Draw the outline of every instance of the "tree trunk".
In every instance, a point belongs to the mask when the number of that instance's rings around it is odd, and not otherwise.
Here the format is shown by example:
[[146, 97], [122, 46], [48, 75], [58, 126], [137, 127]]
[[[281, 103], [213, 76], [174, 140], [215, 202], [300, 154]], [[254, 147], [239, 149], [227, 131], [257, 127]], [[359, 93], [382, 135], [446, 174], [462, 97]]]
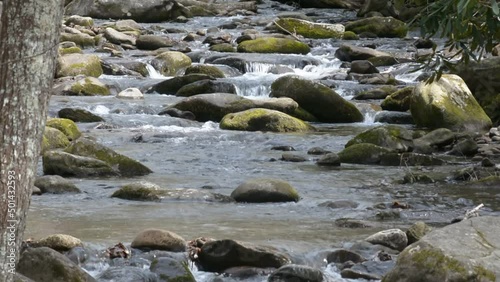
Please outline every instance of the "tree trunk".
[[63, 9], [62, 0], [3, 0], [2, 14], [0, 20], [0, 183], [0, 282], [11, 281], [19, 258], [26, 221], [40, 148], [40, 142], [43, 134], [49, 97], [53, 79]]

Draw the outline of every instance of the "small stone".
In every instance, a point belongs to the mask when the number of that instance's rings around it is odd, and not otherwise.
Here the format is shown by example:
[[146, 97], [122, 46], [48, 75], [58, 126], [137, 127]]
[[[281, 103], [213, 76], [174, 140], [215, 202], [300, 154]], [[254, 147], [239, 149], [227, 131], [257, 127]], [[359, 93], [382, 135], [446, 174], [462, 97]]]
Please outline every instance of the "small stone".
[[387, 230], [381, 231], [370, 236], [365, 240], [373, 244], [379, 244], [397, 250], [402, 251], [408, 244], [408, 239], [406, 233], [399, 229], [391, 229]]
[[133, 99], [144, 99], [144, 94], [137, 88], [128, 88], [124, 90], [117, 94], [116, 98]]
[[325, 155], [329, 153], [331, 153], [332, 152], [319, 147], [314, 147], [310, 149], [309, 149], [307, 153], [307, 154], [312, 155]]

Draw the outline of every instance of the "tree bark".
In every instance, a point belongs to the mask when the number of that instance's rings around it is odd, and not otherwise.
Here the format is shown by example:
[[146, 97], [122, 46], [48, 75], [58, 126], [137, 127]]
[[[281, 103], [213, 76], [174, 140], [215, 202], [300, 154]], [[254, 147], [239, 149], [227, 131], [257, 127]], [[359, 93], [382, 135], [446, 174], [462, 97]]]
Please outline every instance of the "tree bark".
[[63, 9], [63, 0], [4, 0], [0, 23], [0, 190], [0, 282], [12, 281], [16, 264], [19, 258], [26, 221], [40, 148], [40, 143], [44, 129], [50, 92], [53, 80]]

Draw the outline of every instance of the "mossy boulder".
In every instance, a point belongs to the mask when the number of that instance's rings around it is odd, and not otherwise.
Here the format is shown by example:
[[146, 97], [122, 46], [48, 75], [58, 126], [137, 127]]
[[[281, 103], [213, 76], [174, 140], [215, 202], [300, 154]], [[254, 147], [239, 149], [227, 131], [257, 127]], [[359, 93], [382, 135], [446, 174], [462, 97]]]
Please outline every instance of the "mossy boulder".
[[327, 38], [333, 38], [338, 39], [342, 38], [345, 29], [343, 25], [339, 24], [332, 24], [316, 23], [300, 19], [292, 18], [280, 18], [275, 21], [275, 23], [278, 27], [286, 30], [286, 31], [300, 35], [306, 38], [312, 38], [316, 39]]
[[56, 128], [46, 126], [43, 135], [42, 149], [42, 153], [43, 153], [49, 150], [56, 149], [62, 149], [67, 147], [70, 143], [70, 142], [67, 136], [62, 132]]
[[342, 163], [367, 164], [376, 164], [380, 163], [381, 157], [386, 154], [393, 151], [387, 148], [368, 143], [358, 143], [360, 144], [355, 144], [346, 148], [340, 152], [338, 154]]
[[296, 76], [284, 76], [274, 81], [271, 87], [270, 97], [287, 97], [292, 99], [298, 103], [300, 107], [317, 118], [318, 121], [323, 122], [337, 123], [344, 122], [358, 122], [363, 121], [363, 116], [359, 110], [351, 103], [347, 101], [333, 90], [323, 84]]
[[271, 53], [294, 54], [306, 54], [310, 52], [310, 47], [306, 44], [292, 39], [282, 38], [266, 37], [263, 37], [252, 40], [242, 41], [238, 46], [237, 49], [238, 52], [247, 53]]
[[[335, 57], [343, 61], [365, 60], [369, 60], [373, 58], [385, 57], [394, 58], [389, 53], [378, 51], [371, 48], [355, 46], [350, 44], [343, 44], [335, 51]], [[380, 66], [374, 63], [371, 61], [374, 66]]]
[[71, 108], [64, 108], [58, 111], [58, 116], [61, 118], [69, 119], [75, 122], [89, 123], [94, 122], [101, 122], [105, 120], [102, 118], [88, 111], [83, 109]]
[[391, 94], [397, 91], [399, 89], [395, 86], [391, 85], [385, 85], [380, 87], [363, 91], [362, 91], [356, 94], [355, 95], [353, 99], [356, 100], [361, 100], [380, 99], [384, 99]]
[[168, 76], [174, 76], [178, 74], [186, 68], [192, 64], [191, 58], [183, 53], [175, 51], [168, 51], [162, 53], [158, 55], [153, 59], [151, 63], [155, 68], [157, 70], [163, 75]]
[[57, 62], [57, 68], [56, 77], [75, 76], [79, 75], [83, 75], [95, 77], [99, 77], [103, 72], [100, 61], [99, 57], [95, 55], [87, 54], [66, 54], [68, 55], [59, 56]]
[[379, 37], [395, 37], [404, 38], [408, 32], [408, 28], [405, 23], [392, 17], [370, 17], [351, 22], [345, 25], [345, 30], [354, 32], [358, 34], [365, 32], [373, 33]]
[[231, 193], [231, 197], [235, 199], [238, 202], [250, 202], [254, 203], [273, 202], [291, 202], [289, 201], [297, 202], [299, 199], [299, 195], [296, 189], [292, 187], [289, 183], [282, 180], [274, 179], [253, 179], [241, 184]]
[[43, 170], [44, 174], [66, 176], [82, 177], [95, 176], [117, 176], [118, 172], [108, 164], [105, 162], [94, 158], [84, 157], [58, 151], [48, 151], [43, 154]]
[[34, 185], [40, 189], [42, 193], [62, 194], [65, 193], [81, 193], [80, 189], [78, 189], [74, 183], [58, 175], [45, 175], [36, 178]]
[[215, 78], [211, 76], [206, 74], [196, 73], [192, 73], [183, 76], [179, 76], [169, 79], [163, 81], [159, 83], [154, 85], [149, 89], [148, 89], [146, 93], [152, 93], [156, 92], [160, 94], [169, 94], [174, 95], [180, 89], [184, 86], [192, 83], [197, 81], [209, 79], [210, 80], [214, 80]]
[[67, 282], [69, 281], [90, 282], [97, 282], [94, 278], [64, 255], [48, 247], [40, 247], [38, 248], [27, 248], [22, 254], [16, 267], [17, 272], [35, 281]]
[[163, 48], [170, 47], [174, 46], [174, 41], [170, 38], [157, 35], [140, 35], [136, 40], [136, 45], [138, 49], [147, 50], [156, 50], [160, 48]]
[[69, 153], [81, 156], [94, 158], [103, 161], [112, 166], [116, 166], [119, 173], [123, 176], [131, 177], [134, 176], [146, 175], [152, 172], [150, 169], [137, 161], [118, 153], [113, 150], [86, 138], [80, 138], [80, 139], [73, 141], [65, 151]]
[[482, 216], [473, 218], [438, 229], [432, 231], [424, 236], [417, 242], [407, 247], [398, 257], [396, 266], [383, 278], [382, 282], [393, 282], [406, 281], [410, 282], [425, 281], [450, 281], [454, 282], [477, 281], [497, 281], [500, 276], [500, 263], [497, 255], [499, 251], [500, 241], [498, 234], [500, 223], [500, 217]]
[[47, 119], [46, 126], [51, 127], [57, 129], [66, 135], [69, 141], [72, 141], [78, 139], [81, 135], [81, 133], [74, 121], [70, 120], [71, 119], [59, 118], [52, 118], [48, 120]]
[[225, 75], [223, 71], [217, 67], [212, 65], [196, 64], [197, 65], [192, 65], [186, 68], [185, 73], [185, 75], [193, 74], [197, 73], [198, 74], [204, 74], [214, 78], [225, 78]]
[[57, 251], [62, 252], [67, 251], [75, 247], [83, 247], [83, 242], [79, 239], [70, 235], [64, 234], [54, 234], [30, 243], [30, 246], [35, 247], [47, 247]]
[[92, 36], [85, 33], [66, 33], [62, 32], [60, 37], [60, 41], [62, 42], [66, 41], [73, 42], [78, 46], [81, 48], [92, 47], [96, 46], [95, 45], [95, 38]]
[[153, 183], [145, 182], [137, 182], [122, 186], [121, 188], [113, 193], [111, 197], [114, 197], [128, 200], [145, 201], [160, 201], [161, 197], [159, 190], [161, 190], [159, 186]]
[[411, 112], [416, 125], [422, 127], [427, 127], [432, 129], [439, 128], [448, 128], [455, 131], [484, 132], [490, 129], [492, 125], [491, 119], [489, 118], [473, 96], [465, 83], [459, 76], [450, 74], [444, 74], [439, 81], [428, 84], [424, 82], [420, 83], [415, 89], [411, 97]]
[[61, 93], [62, 95], [75, 96], [100, 96], [109, 95], [110, 93], [109, 87], [103, 83], [98, 79], [94, 77], [84, 77], [73, 82], [65, 86]]
[[418, 241], [422, 238], [432, 230], [432, 228], [424, 222], [422, 221], [418, 221], [413, 224], [406, 232], [406, 234], [408, 238], [408, 245], [412, 244]]
[[131, 247], [133, 248], [151, 250], [163, 250], [173, 252], [184, 252], [186, 249], [186, 242], [184, 238], [177, 234], [173, 232], [167, 230], [157, 229], [146, 229], [137, 235], [132, 242]]
[[81, 54], [83, 53], [82, 49], [76, 46], [72, 46], [72, 47], [61, 48], [61, 46], [58, 50], [59, 55], [74, 54]]
[[385, 125], [383, 126], [379, 126], [365, 131], [359, 134], [349, 141], [345, 146], [346, 148], [355, 145], [355, 144], [368, 143], [393, 150], [401, 152], [405, 152], [411, 149], [413, 142], [412, 133], [408, 130], [402, 127], [395, 125]]
[[414, 87], [409, 86], [411, 87], [406, 87], [395, 92], [386, 97], [382, 103], [381, 104], [382, 109], [392, 111], [398, 111], [405, 112], [409, 110], [410, 108], [410, 99], [414, 89]]
[[237, 49], [232, 44], [228, 43], [219, 43], [221, 44], [217, 44], [210, 46], [209, 50], [212, 51], [216, 52], [233, 53], [237, 51]]
[[78, 25], [84, 27], [92, 27], [94, 24], [94, 20], [90, 17], [85, 17], [77, 15], [72, 15], [65, 19], [65, 21], [64, 24], [68, 26], [73, 25]]
[[220, 128], [230, 130], [255, 131], [287, 132], [305, 132], [314, 130], [314, 128], [308, 124], [298, 119], [278, 111], [260, 108], [255, 108], [235, 113], [229, 114], [223, 117], [220, 123]]
[[200, 80], [189, 84], [182, 87], [176, 92], [176, 96], [186, 97], [193, 96], [198, 94], [215, 93], [225, 93], [236, 94], [236, 87], [232, 83], [221, 81], [216, 81], [208, 79], [204, 80]]

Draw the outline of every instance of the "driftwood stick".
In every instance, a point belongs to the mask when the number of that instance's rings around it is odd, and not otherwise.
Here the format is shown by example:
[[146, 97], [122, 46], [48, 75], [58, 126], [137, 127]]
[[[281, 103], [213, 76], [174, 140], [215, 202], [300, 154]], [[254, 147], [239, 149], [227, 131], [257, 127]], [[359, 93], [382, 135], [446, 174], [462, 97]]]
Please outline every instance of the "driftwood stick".
[[484, 207], [484, 204], [481, 203], [481, 204], [477, 206], [471, 210], [468, 210], [465, 214], [464, 219], [466, 219], [477, 216], [478, 215], [477, 212], [478, 212], [480, 208]]
[[296, 36], [296, 34], [286, 29], [280, 25], [275, 21], [273, 21], [273, 22], [278, 28], [292, 36], [292, 37], [298, 41], [302, 42], [302, 40]]

